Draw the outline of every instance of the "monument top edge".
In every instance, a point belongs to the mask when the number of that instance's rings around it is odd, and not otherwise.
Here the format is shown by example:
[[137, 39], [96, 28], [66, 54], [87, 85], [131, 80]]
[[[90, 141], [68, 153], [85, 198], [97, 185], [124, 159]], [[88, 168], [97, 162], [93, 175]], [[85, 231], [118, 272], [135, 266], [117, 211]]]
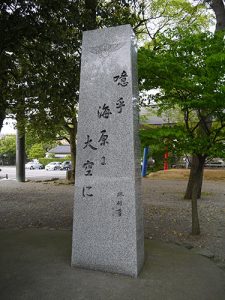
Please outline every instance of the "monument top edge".
[[96, 32], [102, 32], [110, 30], [110, 31], [123, 30], [132, 31], [133, 33], [133, 30], [130, 24], [125, 24], [123, 25], [119, 25], [107, 27], [100, 28], [89, 30], [87, 30], [83, 31], [83, 35], [85, 35], [89, 33], [93, 33], [92, 34]]
[[109, 41], [113, 41], [117, 43], [122, 43], [130, 41], [130, 40], [135, 38], [135, 35], [132, 28], [130, 24], [125, 24], [127, 25], [122, 25], [111, 27], [102, 28], [83, 32], [82, 45], [82, 46], [86, 48], [94, 47], [97, 45], [104, 45], [109, 43]]

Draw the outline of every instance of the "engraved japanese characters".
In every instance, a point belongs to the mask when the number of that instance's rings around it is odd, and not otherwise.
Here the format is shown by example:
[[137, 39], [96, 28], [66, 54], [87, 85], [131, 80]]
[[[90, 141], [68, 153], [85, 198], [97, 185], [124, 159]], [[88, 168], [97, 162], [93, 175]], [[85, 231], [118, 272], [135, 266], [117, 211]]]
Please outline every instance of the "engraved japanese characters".
[[[138, 153], [139, 149], [138, 136], [137, 88], [136, 63], [136, 49], [133, 31], [129, 25], [120, 26], [85, 32], [83, 36], [79, 109], [75, 188], [72, 259], [72, 265], [81, 267], [125, 274], [133, 276], [137, 276], [142, 266], [144, 258], [143, 225], [140, 189], [140, 167]], [[102, 46], [107, 44], [109, 39], [112, 46]]]

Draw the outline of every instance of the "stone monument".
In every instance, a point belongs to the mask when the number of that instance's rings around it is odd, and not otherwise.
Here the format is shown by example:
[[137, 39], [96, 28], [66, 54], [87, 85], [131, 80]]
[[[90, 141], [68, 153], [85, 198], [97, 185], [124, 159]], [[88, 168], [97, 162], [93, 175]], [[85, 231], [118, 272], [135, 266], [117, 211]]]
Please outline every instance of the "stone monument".
[[137, 99], [138, 95], [136, 60], [137, 50], [135, 36], [129, 24], [110, 28], [88, 31], [83, 33], [79, 107], [76, 169], [72, 256], [72, 266], [77, 266], [85, 268], [125, 274], [136, 277], [141, 269], [144, 259], [143, 215], [141, 203], [140, 172]]

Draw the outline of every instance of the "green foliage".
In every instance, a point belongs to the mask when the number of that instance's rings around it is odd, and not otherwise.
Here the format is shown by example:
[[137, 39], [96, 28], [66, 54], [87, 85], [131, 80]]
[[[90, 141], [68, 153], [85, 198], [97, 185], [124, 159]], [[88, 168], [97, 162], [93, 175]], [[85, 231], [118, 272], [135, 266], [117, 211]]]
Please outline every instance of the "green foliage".
[[[161, 36], [160, 48], [156, 51], [146, 48], [142, 48], [139, 53], [139, 72], [141, 87], [145, 89], [158, 88], [159, 92], [154, 98], [160, 110], [165, 111], [168, 109], [179, 109], [183, 116], [183, 124], [181, 128], [182, 135], [177, 140], [176, 146], [189, 153], [206, 156], [223, 156], [225, 145], [225, 112], [225, 82], [224, 78], [225, 70], [225, 45], [223, 34], [218, 33], [215, 36], [210, 33], [193, 34], [188, 30], [183, 30], [177, 29], [176, 39], [171, 39], [169, 32], [165, 37]], [[167, 139], [167, 132], [164, 132], [165, 136]]]
[[10, 82], [16, 78], [18, 74], [18, 54], [27, 51], [24, 47], [27, 42], [36, 38], [40, 31], [42, 26], [38, 20], [39, 16], [38, 1], [25, 1], [21, 0], [15, 1], [10, 0], [8, 1], [1, 1], [0, 8], [0, 24], [1, 32], [0, 55], [0, 130], [6, 113], [6, 109], [9, 108], [9, 104], [8, 99]]
[[9, 164], [13, 164], [15, 163], [16, 155], [16, 136], [12, 135], [7, 135], [9, 136], [4, 136], [4, 137], [0, 139], [0, 159], [2, 160], [3, 164], [6, 162]]
[[[32, 148], [34, 144], [41, 144], [44, 150], [44, 154], [50, 149], [56, 147], [58, 143], [56, 142], [55, 138], [51, 138], [47, 136], [38, 135], [38, 132], [37, 132], [33, 130], [27, 130], [26, 135], [26, 140], [25, 138], [26, 146], [26, 153], [29, 153], [30, 149]], [[42, 158], [44, 156], [43, 154]]]
[[212, 16], [211, 12], [206, 8], [205, 4], [195, 1], [197, 2], [186, 0], [168, 0], [166, 1], [152, 0], [150, 1], [146, 1], [144, 14], [148, 19], [146, 25], [147, 33], [150, 39], [150, 42], [148, 46], [155, 50], [159, 48], [158, 42], [160, 41], [162, 35], [166, 35], [168, 31], [172, 34], [176, 35], [176, 28], [191, 28], [192, 32], [199, 32], [200, 30], [204, 30], [209, 29], [210, 24], [210, 20]]
[[39, 162], [45, 166], [48, 164], [48, 163], [57, 161], [58, 162], [62, 162], [68, 159], [64, 158], [39, 158]]
[[7, 135], [9, 136], [5, 136], [0, 139], [0, 153], [3, 154], [9, 153], [16, 154], [16, 136], [12, 135]]
[[42, 143], [37, 143], [33, 145], [30, 149], [28, 153], [28, 157], [30, 160], [33, 159], [38, 159], [44, 157], [46, 152]]
[[158, 170], [163, 169], [164, 155], [167, 150], [169, 154], [168, 162], [170, 166], [174, 163], [176, 159], [184, 154], [184, 147], [182, 143], [184, 139], [183, 132], [183, 127], [178, 125], [171, 126], [165, 126], [159, 127], [151, 125], [146, 125], [140, 129], [139, 133], [142, 147], [150, 146], [150, 155], [155, 161], [154, 170]]
[[[3, 33], [7, 32], [5, 40], [11, 40], [11, 33], [14, 37], [16, 29], [12, 24], [16, 25], [22, 30], [18, 32], [20, 39], [16, 38], [15, 42], [3, 51], [10, 61], [6, 65], [8, 73], [4, 91], [4, 97], [0, 103], [6, 103], [10, 110], [16, 114], [22, 127], [26, 124], [27, 132], [31, 130], [43, 138], [57, 138], [63, 136], [69, 139], [76, 134], [76, 124], [79, 90], [81, 46], [82, 31], [99, 27], [110, 26], [129, 23], [134, 26], [138, 24], [139, 20], [138, 14], [135, 10], [136, 4], [132, 1], [90, 1], [62, 0], [48, 1], [44, 0], [20, 1], [7, 1], [0, 7], [7, 22], [6, 29]], [[13, 23], [8, 22], [10, 17]], [[8, 25], [13, 31], [8, 30]], [[13, 54], [9, 55], [8, 50]]]
[[64, 160], [66, 161], [67, 159], [68, 161], [71, 160], [71, 155], [66, 155], [68, 156], [65, 156]]

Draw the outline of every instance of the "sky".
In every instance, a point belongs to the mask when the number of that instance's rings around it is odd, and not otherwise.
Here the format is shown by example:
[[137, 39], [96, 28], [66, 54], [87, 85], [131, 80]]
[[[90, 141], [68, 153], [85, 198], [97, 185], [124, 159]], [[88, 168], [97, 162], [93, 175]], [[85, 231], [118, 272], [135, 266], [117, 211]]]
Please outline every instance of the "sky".
[[16, 129], [13, 127], [15, 127], [16, 121], [15, 120], [11, 118], [8, 118], [4, 120], [3, 125], [3, 126], [0, 132], [0, 136], [11, 134], [16, 134]]

